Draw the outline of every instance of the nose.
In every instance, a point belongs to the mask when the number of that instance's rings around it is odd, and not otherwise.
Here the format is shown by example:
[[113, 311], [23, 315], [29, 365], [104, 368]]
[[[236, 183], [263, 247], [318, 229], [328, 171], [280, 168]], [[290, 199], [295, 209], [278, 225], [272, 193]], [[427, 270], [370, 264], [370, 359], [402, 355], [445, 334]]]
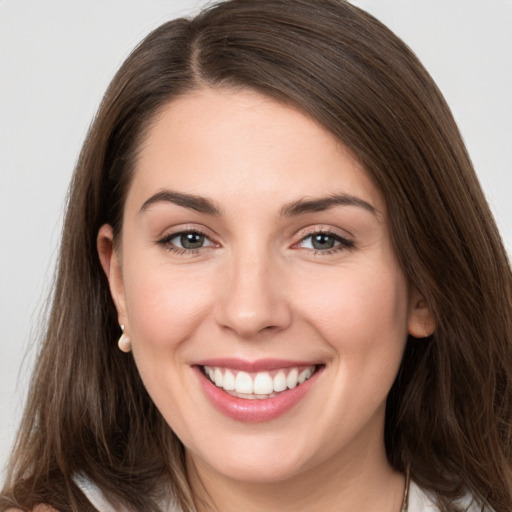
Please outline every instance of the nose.
[[221, 290], [216, 303], [216, 322], [221, 328], [230, 330], [242, 338], [249, 339], [265, 332], [278, 332], [288, 327], [291, 322], [292, 314], [286, 290], [283, 268], [275, 258], [261, 250], [260, 254], [239, 254], [231, 260], [229, 270], [219, 278], [223, 281], [220, 286]]

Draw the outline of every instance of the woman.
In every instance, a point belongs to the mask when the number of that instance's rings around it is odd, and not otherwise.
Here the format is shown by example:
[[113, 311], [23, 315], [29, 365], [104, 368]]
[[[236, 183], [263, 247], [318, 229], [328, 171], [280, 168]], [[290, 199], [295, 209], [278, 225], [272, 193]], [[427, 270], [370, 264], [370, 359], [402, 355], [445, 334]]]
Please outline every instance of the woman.
[[452, 116], [435, 84], [404, 44], [371, 16], [340, 0], [233, 0], [215, 5], [191, 20], [173, 20], [151, 33], [125, 62], [109, 88], [82, 150], [71, 188], [52, 311], [1, 505], [41, 511], [41, 503], [59, 510], [322, 510], [409, 511], [510, 510], [512, 506], [511, 436], [512, 280], [506, 254]]

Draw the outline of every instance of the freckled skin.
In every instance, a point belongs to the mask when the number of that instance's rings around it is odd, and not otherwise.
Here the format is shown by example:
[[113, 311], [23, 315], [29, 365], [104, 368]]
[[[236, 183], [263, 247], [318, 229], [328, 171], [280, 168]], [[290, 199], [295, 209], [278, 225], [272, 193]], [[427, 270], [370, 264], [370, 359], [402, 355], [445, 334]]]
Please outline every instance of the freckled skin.
[[[150, 396], [186, 447], [188, 460], [205, 482], [215, 483], [220, 493], [224, 483], [234, 481], [263, 486], [318, 475], [365, 473], [379, 481], [392, 472], [386, 461], [383, 442], [385, 400], [399, 367], [408, 332], [418, 329], [426, 314], [418, 305], [418, 292], [410, 290], [392, 249], [384, 199], [359, 163], [318, 124], [297, 111], [252, 92], [202, 90], [178, 99], [165, 107], [147, 135], [126, 201], [121, 252], [102, 255], [120, 320], [131, 340], [134, 357]], [[296, 407], [272, 421], [252, 425], [240, 423], [216, 411], [202, 391], [191, 365], [204, 358], [235, 357], [248, 360], [274, 358], [321, 362], [326, 366], [320, 378]], [[283, 205], [306, 198], [326, 197], [334, 194], [350, 194], [374, 206], [376, 214], [357, 206], [336, 205], [325, 210], [287, 217], [280, 216]], [[163, 188], [210, 199], [221, 211], [216, 217], [162, 200], [140, 211], [144, 201]], [[190, 231], [204, 234], [203, 245], [184, 253], [178, 233]], [[332, 249], [314, 249], [311, 235], [319, 231], [331, 234]], [[110, 238], [107, 225], [99, 235]]]

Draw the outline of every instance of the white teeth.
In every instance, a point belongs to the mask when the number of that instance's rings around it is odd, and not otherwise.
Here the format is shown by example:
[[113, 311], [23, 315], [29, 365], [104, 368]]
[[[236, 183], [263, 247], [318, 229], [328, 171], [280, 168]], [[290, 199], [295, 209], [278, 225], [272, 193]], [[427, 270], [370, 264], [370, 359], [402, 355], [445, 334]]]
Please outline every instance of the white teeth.
[[279, 392], [283, 391], [287, 389], [287, 381], [285, 373], [283, 371], [279, 371], [275, 376], [273, 380], [273, 383], [274, 391]]
[[287, 384], [288, 388], [292, 389], [296, 387], [298, 382], [298, 370], [295, 368], [290, 371], [290, 372], [287, 377]]
[[214, 373], [214, 379], [216, 386], [221, 387], [223, 386], [223, 377], [222, 372], [219, 368], [215, 368]]
[[235, 381], [235, 389], [237, 393], [252, 394], [253, 392], [253, 382], [251, 376], [247, 373], [242, 371], [237, 374]]
[[222, 388], [235, 396], [247, 399], [265, 399], [274, 396], [274, 393], [278, 393], [289, 389], [293, 389], [298, 385], [302, 384], [312, 376], [315, 370], [315, 366], [308, 367], [299, 372], [299, 368], [290, 368], [287, 375], [285, 369], [277, 371], [273, 378], [271, 376], [269, 372], [259, 372], [252, 375], [243, 371], [235, 371], [218, 367], [212, 367], [204, 366], [205, 373], [216, 386]]
[[298, 383], [301, 384], [305, 381], [309, 379], [312, 375], [313, 374], [313, 370], [311, 368], [307, 368], [300, 373], [298, 377]]
[[227, 391], [235, 390], [235, 378], [232, 372], [228, 370], [227, 370], [224, 375], [223, 380], [223, 386], [221, 387]]
[[266, 395], [272, 393], [274, 389], [273, 386], [273, 380], [268, 373], [265, 372], [257, 374], [254, 380], [254, 394], [262, 395]]

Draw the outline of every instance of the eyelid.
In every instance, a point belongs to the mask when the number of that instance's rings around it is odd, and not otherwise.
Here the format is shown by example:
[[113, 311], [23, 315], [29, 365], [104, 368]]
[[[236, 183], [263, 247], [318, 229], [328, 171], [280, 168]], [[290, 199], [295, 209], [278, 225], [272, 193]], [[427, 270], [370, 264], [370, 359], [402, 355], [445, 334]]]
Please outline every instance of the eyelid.
[[215, 232], [205, 226], [201, 224], [189, 223], [184, 223], [182, 224], [170, 225], [159, 231], [155, 236], [155, 241], [171, 236], [175, 236], [183, 233], [192, 232], [200, 234], [212, 240], [216, 240], [219, 238]]
[[308, 236], [311, 236], [317, 234], [322, 234], [331, 235], [347, 241], [352, 241], [354, 237], [351, 233], [346, 230], [334, 227], [330, 225], [321, 225], [316, 225], [308, 226], [299, 230], [294, 237], [297, 241], [293, 243], [299, 242]]

